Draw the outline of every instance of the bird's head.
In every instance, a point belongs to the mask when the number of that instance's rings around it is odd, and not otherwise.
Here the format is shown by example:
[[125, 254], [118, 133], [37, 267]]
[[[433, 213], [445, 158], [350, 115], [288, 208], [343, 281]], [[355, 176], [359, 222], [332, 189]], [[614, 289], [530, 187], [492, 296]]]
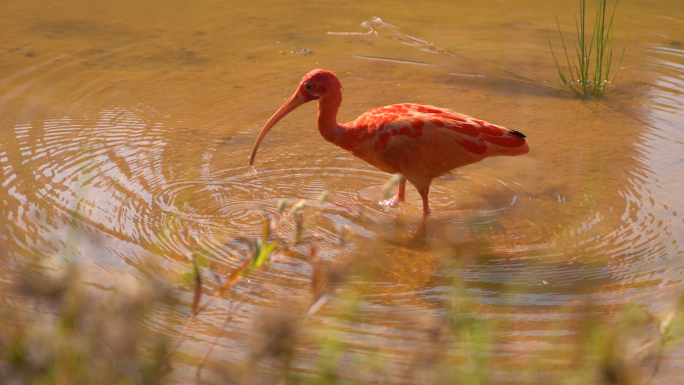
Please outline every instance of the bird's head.
[[315, 69], [304, 76], [300, 82], [296, 93], [306, 100], [305, 102], [313, 100], [324, 99], [333, 96], [341, 96], [342, 86], [339, 80], [335, 74], [329, 71], [322, 69]]
[[302, 105], [313, 100], [326, 100], [335, 98], [341, 100], [342, 86], [335, 74], [329, 71], [322, 69], [315, 69], [304, 76], [300, 82], [296, 92], [291, 96], [269, 120], [261, 130], [252, 150], [249, 164], [253, 165], [257, 150], [261, 142], [271, 128], [284, 117], [293, 110]]

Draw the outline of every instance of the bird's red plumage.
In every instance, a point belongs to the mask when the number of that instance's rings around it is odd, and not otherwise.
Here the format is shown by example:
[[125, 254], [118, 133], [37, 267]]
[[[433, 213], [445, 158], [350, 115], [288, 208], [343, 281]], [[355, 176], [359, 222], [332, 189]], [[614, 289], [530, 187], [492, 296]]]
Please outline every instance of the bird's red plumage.
[[438, 107], [419, 104], [396, 104], [369, 110], [350, 123], [338, 124], [335, 118], [342, 101], [342, 85], [331, 71], [316, 69], [305, 75], [294, 95], [274, 114], [261, 131], [253, 148], [249, 161], [252, 165], [258, 146], [266, 134], [277, 122], [294, 109], [310, 100], [318, 100], [318, 130], [324, 138], [378, 168], [389, 173], [401, 173], [403, 177], [400, 182], [398, 195], [392, 202], [404, 201], [405, 184], [407, 180], [415, 186], [423, 199], [424, 214], [430, 213], [427, 196], [432, 179], [458, 167], [477, 162], [489, 156], [522, 155], [530, 151], [524, 135], [519, 132]]
[[355, 120], [341, 126], [356, 133], [349, 142], [341, 143], [342, 147], [364, 160], [385, 171], [395, 173], [399, 172], [410, 178], [414, 173], [418, 176], [434, 178], [458, 167], [476, 162], [490, 156], [505, 155], [519, 155], [529, 152], [529, 147], [524, 138], [503, 127], [448, 110], [429, 105], [413, 104], [399, 104], [371, 109]]

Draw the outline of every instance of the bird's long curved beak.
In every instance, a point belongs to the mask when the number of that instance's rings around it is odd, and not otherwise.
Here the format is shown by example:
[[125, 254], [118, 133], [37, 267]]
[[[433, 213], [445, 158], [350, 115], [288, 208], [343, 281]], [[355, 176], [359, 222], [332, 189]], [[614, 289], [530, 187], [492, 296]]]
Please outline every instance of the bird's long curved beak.
[[269, 120], [262, 129], [258, 136], [251, 153], [249, 163], [251, 165], [253, 164], [259, 145], [271, 128], [290, 112], [308, 101], [296, 91], [295, 94], [286, 101], [280, 108]]

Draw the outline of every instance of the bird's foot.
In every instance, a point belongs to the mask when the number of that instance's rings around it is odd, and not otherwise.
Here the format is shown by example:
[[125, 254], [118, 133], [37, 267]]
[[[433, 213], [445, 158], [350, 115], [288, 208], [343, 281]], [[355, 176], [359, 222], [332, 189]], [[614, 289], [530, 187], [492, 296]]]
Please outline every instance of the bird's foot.
[[394, 207], [405, 200], [404, 198], [397, 195], [392, 198], [379, 202], [379, 204], [385, 206], [390, 207]]

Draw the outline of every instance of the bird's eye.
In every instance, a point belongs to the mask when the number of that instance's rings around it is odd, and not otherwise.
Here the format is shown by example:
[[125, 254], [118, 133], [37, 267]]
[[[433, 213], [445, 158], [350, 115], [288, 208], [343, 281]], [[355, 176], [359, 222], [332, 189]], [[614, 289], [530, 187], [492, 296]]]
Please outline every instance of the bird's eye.
[[312, 85], [310, 84], [306, 84], [305, 87], [306, 90], [310, 90], [312, 89]]

